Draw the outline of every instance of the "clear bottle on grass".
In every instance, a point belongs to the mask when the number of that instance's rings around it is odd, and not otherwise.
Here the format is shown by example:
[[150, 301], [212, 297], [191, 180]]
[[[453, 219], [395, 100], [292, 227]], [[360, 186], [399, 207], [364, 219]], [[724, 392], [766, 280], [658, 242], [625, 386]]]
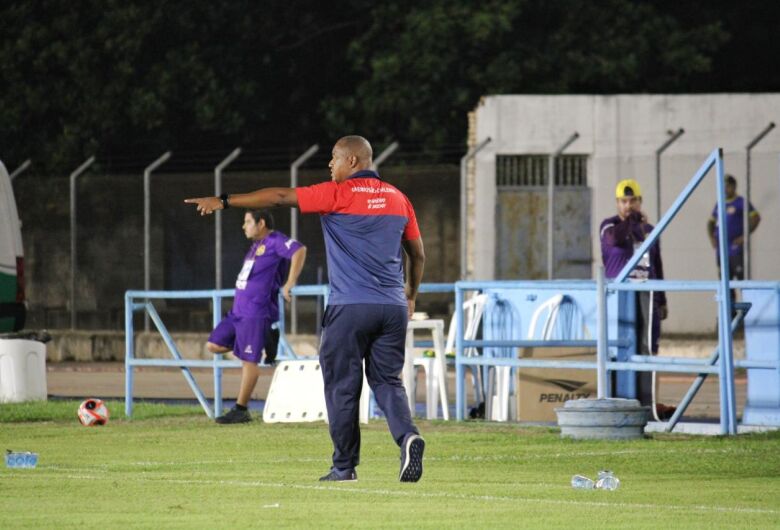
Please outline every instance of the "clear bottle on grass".
[[574, 489], [582, 489], [589, 490], [594, 489], [594, 481], [587, 477], [580, 475], [574, 475], [571, 480], [571, 484]]
[[5, 457], [6, 468], [36, 468], [38, 461], [38, 454], [30, 452], [14, 452], [10, 450], [7, 450]]
[[619, 479], [609, 470], [603, 470], [599, 471], [597, 481], [595, 485], [596, 489], [601, 489], [610, 491], [615, 490], [619, 487], [620, 483]]

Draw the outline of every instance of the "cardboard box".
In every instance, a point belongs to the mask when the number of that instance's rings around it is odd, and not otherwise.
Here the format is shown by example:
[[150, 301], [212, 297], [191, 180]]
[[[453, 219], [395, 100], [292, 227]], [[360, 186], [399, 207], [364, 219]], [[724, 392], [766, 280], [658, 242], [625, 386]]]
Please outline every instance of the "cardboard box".
[[[583, 398], [595, 398], [597, 391], [597, 370], [542, 368], [518, 368], [517, 373], [517, 412], [519, 421], [548, 422], [557, 422], [555, 408], [562, 407], [567, 400]], [[518, 348], [520, 358], [550, 359], [559, 360], [582, 360], [596, 362], [596, 350], [579, 347], [564, 347], [546, 348]]]

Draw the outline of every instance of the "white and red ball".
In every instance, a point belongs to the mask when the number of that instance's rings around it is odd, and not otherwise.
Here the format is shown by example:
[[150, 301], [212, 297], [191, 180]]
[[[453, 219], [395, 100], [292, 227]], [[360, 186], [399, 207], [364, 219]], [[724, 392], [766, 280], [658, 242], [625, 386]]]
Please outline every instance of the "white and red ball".
[[105, 425], [108, 421], [109, 417], [109, 412], [107, 407], [102, 400], [94, 398], [90, 398], [80, 403], [77, 414], [80, 423], [85, 426]]

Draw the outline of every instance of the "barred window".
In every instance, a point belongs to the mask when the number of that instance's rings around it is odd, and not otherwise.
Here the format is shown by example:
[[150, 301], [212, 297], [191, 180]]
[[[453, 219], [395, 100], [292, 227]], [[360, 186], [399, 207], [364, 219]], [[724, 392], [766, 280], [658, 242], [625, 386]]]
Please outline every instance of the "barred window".
[[[549, 155], [496, 155], [496, 183], [498, 187], [508, 188], [527, 187], [546, 187], [548, 183], [549, 161]], [[561, 187], [587, 187], [587, 155], [569, 155], [563, 154], [556, 159], [555, 185]]]

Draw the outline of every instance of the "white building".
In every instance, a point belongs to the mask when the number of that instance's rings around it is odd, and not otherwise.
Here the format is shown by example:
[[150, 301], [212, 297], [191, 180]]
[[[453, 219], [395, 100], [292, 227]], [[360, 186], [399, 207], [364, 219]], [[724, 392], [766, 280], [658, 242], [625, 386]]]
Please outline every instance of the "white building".
[[[477, 155], [467, 177], [468, 272], [471, 279], [546, 278], [546, 159], [576, 131], [580, 135], [565, 152], [567, 166], [558, 171], [565, 173], [570, 185], [556, 186], [556, 277], [589, 277], [601, 261], [598, 228], [603, 218], [616, 214], [614, 187], [622, 178], [634, 178], [642, 185], [644, 208], [652, 224], [657, 222], [656, 152], [670, 137], [668, 132], [684, 129], [684, 133], [665, 150], [661, 157], [660, 213], [669, 207], [713, 149], [723, 148], [726, 173], [736, 176], [739, 195], [745, 195], [746, 146], [772, 123], [780, 121], [780, 94], [703, 94], [697, 95], [536, 96], [532, 95], [485, 96], [470, 117], [470, 141], [472, 145], [490, 136], [491, 142]], [[780, 130], [772, 130], [751, 150], [751, 201], [763, 218], [751, 241], [751, 280], [780, 280]], [[706, 234], [706, 224], [715, 203], [715, 178], [713, 169], [660, 238], [666, 279], [717, 279], [715, 253]], [[712, 332], [717, 314], [712, 294], [670, 293], [669, 298], [670, 319], [663, 325], [666, 333]], [[523, 188], [522, 200], [511, 194]]]

